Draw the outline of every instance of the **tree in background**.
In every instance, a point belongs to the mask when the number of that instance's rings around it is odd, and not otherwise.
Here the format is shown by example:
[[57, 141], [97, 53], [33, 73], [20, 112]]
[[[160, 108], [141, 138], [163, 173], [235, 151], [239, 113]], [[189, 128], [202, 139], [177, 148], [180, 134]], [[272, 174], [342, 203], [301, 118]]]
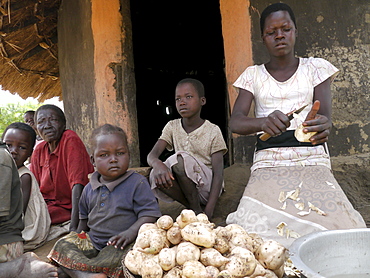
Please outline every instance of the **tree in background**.
[[43, 104], [35, 104], [30, 102], [30, 103], [21, 104], [21, 103], [14, 104], [12, 103], [0, 108], [0, 136], [1, 138], [3, 132], [8, 125], [14, 122], [23, 122], [23, 116], [26, 111], [31, 110], [37, 110], [38, 107], [42, 105]]

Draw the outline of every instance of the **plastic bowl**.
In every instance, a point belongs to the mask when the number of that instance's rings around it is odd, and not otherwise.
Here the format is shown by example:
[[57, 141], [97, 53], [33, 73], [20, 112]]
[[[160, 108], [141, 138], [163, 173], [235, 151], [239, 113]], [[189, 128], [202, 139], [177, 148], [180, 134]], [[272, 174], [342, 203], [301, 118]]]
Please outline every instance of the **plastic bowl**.
[[294, 241], [289, 249], [291, 259], [296, 268], [307, 278], [323, 278], [321, 277], [332, 278], [337, 277], [366, 278], [370, 278], [370, 229], [365, 228], [363, 229], [335, 230], [316, 232], [308, 234], [299, 238]]

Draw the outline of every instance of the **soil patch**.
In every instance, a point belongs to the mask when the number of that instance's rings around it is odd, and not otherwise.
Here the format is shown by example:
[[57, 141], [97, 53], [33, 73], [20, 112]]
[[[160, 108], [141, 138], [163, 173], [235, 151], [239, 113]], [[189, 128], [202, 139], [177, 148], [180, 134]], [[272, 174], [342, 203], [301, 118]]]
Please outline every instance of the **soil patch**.
[[365, 220], [367, 227], [370, 227], [370, 152], [365, 154], [350, 156], [344, 156], [332, 158], [332, 165], [333, 173], [341, 187], [356, 210], [358, 210]]

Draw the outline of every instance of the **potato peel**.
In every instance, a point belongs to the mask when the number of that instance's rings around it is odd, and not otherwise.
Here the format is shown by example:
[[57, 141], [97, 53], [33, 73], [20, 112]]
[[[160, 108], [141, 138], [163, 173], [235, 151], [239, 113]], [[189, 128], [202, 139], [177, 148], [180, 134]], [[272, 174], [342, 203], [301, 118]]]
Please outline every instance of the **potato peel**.
[[308, 204], [309, 208], [316, 212], [320, 215], [326, 216], [326, 213], [317, 207], [312, 204], [313, 203], [308, 202]]
[[288, 198], [293, 200], [296, 201], [297, 201], [297, 200], [299, 197], [300, 191], [300, 187], [299, 187], [294, 190], [288, 192], [286, 196], [287, 200]]
[[298, 238], [301, 236], [298, 233], [292, 230], [287, 228], [287, 224], [284, 222], [280, 222], [277, 227], [276, 226], [278, 235], [283, 236], [281, 237], [286, 236], [286, 238]]
[[311, 210], [310, 208], [308, 211], [301, 211], [297, 213], [297, 214], [301, 216], [305, 216], [309, 214], [310, 214]]
[[286, 200], [280, 208], [283, 210], [285, 210], [287, 206]]
[[278, 201], [281, 203], [282, 203], [286, 200], [286, 196], [284, 191], [281, 191], [279, 195]]
[[303, 202], [298, 202], [300, 203], [296, 203], [295, 206], [297, 209], [302, 211], [303, 209], [304, 211], [305, 206]]
[[277, 232], [280, 236], [284, 236], [284, 228], [288, 225], [284, 222], [282, 222], [278, 224], [277, 228]]
[[335, 189], [335, 188], [334, 184], [328, 181], [326, 181], [326, 184], [332, 188]]
[[292, 230], [288, 229], [286, 229], [286, 236], [287, 240], [289, 238], [299, 238], [300, 236], [298, 233]]

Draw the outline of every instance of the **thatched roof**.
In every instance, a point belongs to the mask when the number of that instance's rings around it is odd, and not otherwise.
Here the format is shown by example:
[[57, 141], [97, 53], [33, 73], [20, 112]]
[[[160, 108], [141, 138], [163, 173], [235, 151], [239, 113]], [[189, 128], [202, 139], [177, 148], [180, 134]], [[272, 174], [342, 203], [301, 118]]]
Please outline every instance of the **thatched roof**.
[[59, 70], [57, 54], [57, 16], [61, 0], [0, 0], [0, 85], [4, 90], [8, 90], [12, 93], [17, 93], [23, 98], [31, 97], [38, 98], [40, 101], [57, 96], [61, 97], [61, 87], [59, 77]]

